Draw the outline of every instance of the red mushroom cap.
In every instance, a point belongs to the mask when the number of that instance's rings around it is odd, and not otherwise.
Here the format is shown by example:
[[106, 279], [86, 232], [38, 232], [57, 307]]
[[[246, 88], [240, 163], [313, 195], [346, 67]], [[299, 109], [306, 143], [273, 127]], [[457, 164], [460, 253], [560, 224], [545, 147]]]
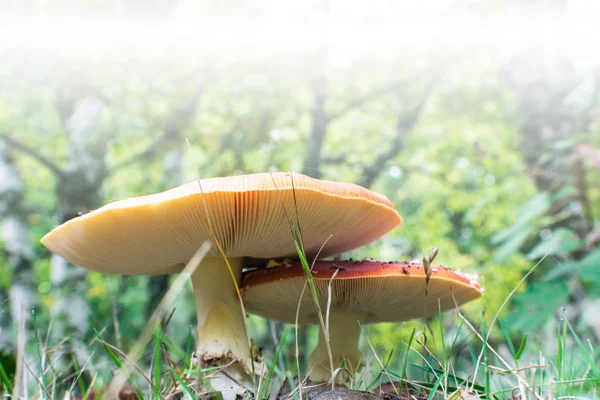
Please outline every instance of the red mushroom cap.
[[[430, 266], [431, 273], [427, 285], [425, 269], [422, 264], [402, 262], [358, 261], [337, 261], [316, 261], [312, 267], [312, 274], [321, 306], [326, 308], [329, 286], [331, 286], [331, 309], [336, 310], [349, 310], [365, 314], [365, 323], [406, 321], [415, 318], [432, 316], [438, 314], [438, 303], [442, 312], [482, 296], [482, 291], [476, 277], [438, 265]], [[242, 283], [242, 293], [247, 311], [267, 318], [294, 324], [299, 300], [301, 303], [298, 323], [317, 323], [314, 301], [307, 287], [300, 299], [307, 278], [299, 261], [274, 267], [256, 270], [246, 274]]]

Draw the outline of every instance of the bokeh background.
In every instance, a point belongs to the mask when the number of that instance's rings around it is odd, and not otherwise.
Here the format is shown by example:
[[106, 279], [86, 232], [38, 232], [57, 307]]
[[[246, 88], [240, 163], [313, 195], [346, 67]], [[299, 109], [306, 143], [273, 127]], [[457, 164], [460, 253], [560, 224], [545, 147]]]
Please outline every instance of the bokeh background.
[[[319, 178], [354, 182], [380, 192], [392, 200], [405, 220], [403, 225], [380, 240], [347, 256], [394, 260], [417, 259], [439, 245], [438, 262], [478, 275], [485, 288], [484, 299], [465, 307], [465, 314], [475, 327], [489, 324], [513, 289], [518, 288], [499, 314], [517, 347], [525, 333], [529, 339], [526, 354], [534, 359], [555, 353], [557, 329], [565, 317], [584, 342], [594, 347], [600, 340], [600, 61], [594, 39], [599, 8], [584, 1], [436, 1], [423, 5], [418, 2], [281, 2], [264, 0], [212, 2], [170, 1], [3, 1], [0, 48], [0, 349], [7, 366], [16, 353], [18, 332], [47, 339], [48, 347], [65, 345], [81, 364], [92, 355], [93, 372], [110, 377], [111, 366], [91, 343], [98, 329], [106, 340], [126, 351], [132, 347], [169, 285], [171, 277], [106, 276], [76, 267], [51, 254], [38, 241], [51, 227], [112, 200], [161, 191], [203, 177], [270, 171], [293, 171]], [[413, 327], [434, 337], [441, 329], [454, 333], [460, 321], [452, 314], [445, 319], [365, 327], [372, 346], [385, 357], [393, 350], [391, 364], [402, 361], [401, 344]], [[184, 348], [196, 319], [189, 287], [177, 297], [166, 334]], [[255, 339], [268, 354], [281, 327], [253, 317], [250, 324]], [[457, 369], [472, 373], [472, 352], [459, 350], [454, 355]], [[316, 341], [316, 331], [302, 327], [300, 342], [306, 353]], [[501, 351], [506, 351], [506, 342], [498, 327], [490, 339]], [[25, 342], [26, 354], [35, 355], [36, 339]], [[519, 281], [537, 264], [535, 270], [517, 287]]]

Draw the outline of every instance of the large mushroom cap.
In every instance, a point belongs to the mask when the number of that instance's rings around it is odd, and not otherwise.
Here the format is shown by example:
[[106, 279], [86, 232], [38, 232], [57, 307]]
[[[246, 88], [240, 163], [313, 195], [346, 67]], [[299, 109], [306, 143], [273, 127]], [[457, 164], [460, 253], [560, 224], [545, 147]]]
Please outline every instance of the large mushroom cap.
[[[443, 312], [481, 296], [482, 291], [475, 277], [440, 266], [431, 266], [430, 279], [426, 288], [426, 274], [421, 264], [411, 263], [368, 261], [315, 261], [312, 272], [321, 307], [325, 309], [328, 297], [328, 288], [331, 283], [331, 310], [350, 311], [365, 315], [363, 323], [390, 322], [400, 322], [415, 318], [432, 316], [438, 314], [438, 301]], [[246, 311], [271, 319], [288, 323], [295, 323], [296, 311], [301, 300], [298, 323], [318, 323], [314, 302], [307, 287], [300, 301], [306, 278], [300, 263], [296, 262], [253, 271], [245, 275], [242, 282], [242, 293]]]
[[[322, 256], [335, 255], [370, 243], [401, 223], [401, 218], [387, 198], [357, 185], [319, 180], [298, 174], [284, 173], [258, 174], [200, 180], [160, 193], [117, 201], [60, 225], [42, 238], [42, 243], [49, 249], [74, 264], [102, 272], [122, 274], [161, 274], [178, 272], [204, 242], [210, 239], [209, 225], [205, 209], [209, 213], [216, 237], [228, 256], [235, 257], [275, 258], [296, 255], [296, 249], [284, 208], [295, 223], [299, 220], [307, 256], [314, 256], [323, 245]], [[218, 255], [217, 250], [213, 247], [209, 256]]]

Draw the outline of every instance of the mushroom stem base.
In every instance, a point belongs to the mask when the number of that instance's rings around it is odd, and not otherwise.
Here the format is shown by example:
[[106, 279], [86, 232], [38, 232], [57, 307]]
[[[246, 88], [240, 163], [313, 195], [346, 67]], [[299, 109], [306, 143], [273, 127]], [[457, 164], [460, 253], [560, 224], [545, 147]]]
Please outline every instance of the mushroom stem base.
[[325, 336], [321, 329], [317, 346], [309, 357], [308, 363], [310, 380], [314, 382], [328, 382], [332, 377], [332, 373], [344, 363], [344, 371], [336, 375], [336, 382], [343, 383], [348, 380], [349, 376], [348, 372], [357, 372], [362, 365], [363, 357], [358, 347], [358, 343], [361, 331], [359, 322], [364, 320], [366, 314], [358, 312], [331, 310], [329, 318], [329, 335], [333, 361], [333, 367], [334, 371], [331, 371]]
[[[198, 342], [196, 354], [200, 368], [215, 367], [223, 367], [222, 371], [207, 374], [207, 381], [213, 390], [231, 392], [234, 399], [236, 392], [254, 388], [251, 373], [253, 369], [251, 353], [242, 310], [235, 286], [240, 283], [242, 268], [242, 258], [232, 258], [228, 260], [235, 278], [235, 284], [223, 258], [217, 257], [211, 257], [203, 260], [191, 277], [194, 290], [198, 324]], [[223, 392], [224, 398], [230, 398], [227, 394]]]

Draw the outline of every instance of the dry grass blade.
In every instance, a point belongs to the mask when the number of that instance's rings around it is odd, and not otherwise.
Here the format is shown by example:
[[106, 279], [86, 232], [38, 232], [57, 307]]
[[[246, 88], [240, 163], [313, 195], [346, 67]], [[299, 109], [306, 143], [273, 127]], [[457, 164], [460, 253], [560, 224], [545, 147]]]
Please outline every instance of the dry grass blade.
[[328, 286], [328, 295], [327, 299], [326, 316], [326, 325], [327, 335], [326, 337], [329, 342], [329, 327], [330, 313], [332, 297], [332, 283], [339, 271], [339, 269], [336, 269], [332, 275], [332, 276], [329, 281]]
[[[291, 219], [283, 201], [281, 194], [277, 186], [275, 179], [271, 173], [272, 180], [277, 192], [279, 200], [289, 224], [292, 235], [296, 244], [301, 261], [307, 262], [301, 236], [299, 236], [300, 232], [298, 227], [298, 233], [294, 228], [294, 224]], [[316, 292], [316, 289], [312, 280], [311, 272], [314, 265], [314, 260], [313, 263], [307, 272], [306, 269], [306, 265], [302, 264], [307, 274], [307, 283], [311, 290], [312, 297], [314, 301], [317, 314], [322, 331], [326, 331], [325, 323], [323, 315]], [[328, 341], [326, 341], [326, 347], [330, 363], [330, 370], [333, 371], [333, 358], [331, 348]], [[331, 237], [331, 234], [326, 241], [321, 246], [314, 259], [316, 261], [325, 245]], [[296, 205], [296, 200], [295, 188], [293, 185], [293, 175], [291, 172], [292, 178], [292, 187], [295, 207]], [[296, 218], [298, 224], [299, 222], [298, 212], [296, 207]]]
[[511, 374], [518, 373], [523, 371], [539, 369], [546, 369], [550, 367], [546, 365], [531, 365], [523, 367], [521, 367], [517, 369], [507, 370], [503, 369], [490, 365], [490, 369], [493, 369], [499, 371], [495, 373], [499, 374], [497, 375]]
[[[435, 369], [426, 357], [414, 348], [408, 345], [408, 343], [403, 341], [403, 344], [407, 345], [407, 351], [412, 351], [421, 358], [421, 359], [428, 367], [433, 372], [435, 377], [438, 378], [440, 377], [435, 373]], [[419, 331], [415, 333], [415, 342], [419, 343], [422, 348], [425, 349], [428, 354], [432, 354], [430, 350], [426, 346], [426, 340], [422, 341], [418, 340], [417, 338], [420, 333], [425, 336], [425, 332]], [[406, 383], [411, 383], [411, 385], [416, 386], [422, 389], [430, 389], [430, 388], [410, 381], [410, 380], [401, 377], [400, 381]]]
[[120, 389], [126, 382], [130, 373], [134, 367], [133, 364], [137, 363], [147, 345], [153, 337], [157, 324], [159, 324], [163, 317], [171, 306], [175, 298], [181, 291], [184, 286], [199, 264], [208, 252], [211, 246], [207, 240], [199, 249], [190, 260], [182, 272], [176, 279], [163, 298], [152, 315], [141, 334], [139, 339], [134, 345], [128, 355], [125, 363], [123, 363], [123, 369], [118, 372], [111, 382], [107, 394], [108, 398], [116, 398]]
[[108, 347], [112, 350], [119, 354], [125, 361], [130, 363], [142, 376], [150, 385], [151, 389], [156, 389], [152, 381], [138, 365], [130, 359], [128, 355], [126, 354], [116, 346], [112, 345], [109, 343], [105, 341], [101, 340], [98, 339], [98, 343], [99, 342], [103, 345]]
[[117, 344], [117, 347], [121, 348], [122, 346], [122, 340], [119, 321], [117, 315], [117, 308], [115, 300], [113, 296], [110, 296], [110, 299], [112, 307], [112, 319], [114, 330], [115, 339]]
[[[13, 396], [12, 397], [16, 399], [19, 399], [21, 395], [21, 388], [25, 391], [24, 382], [25, 376], [24, 372], [25, 368], [25, 349], [26, 335], [25, 320], [26, 310], [22, 307], [19, 323], [17, 341], [16, 371], [13, 388], [14, 388]], [[27, 393], [22, 393], [25, 395]]]
[[[332, 299], [332, 284], [335, 277], [338, 273], [340, 269], [336, 269], [333, 274], [328, 284], [328, 294], [326, 307], [325, 328], [323, 335], [325, 338], [328, 347], [331, 349], [330, 338], [329, 326], [330, 316], [331, 303]], [[335, 389], [335, 381], [337, 377], [338, 372], [333, 370], [333, 353], [329, 349], [330, 367], [331, 375], [329, 383], [332, 387], [332, 389]]]
[[[415, 336], [415, 340], [427, 354], [432, 359], [436, 362], [439, 368], [444, 369], [444, 365], [427, 346], [426, 342], [428, 341], [426, 340], [422, 341], [418, 338], [418, 334], [416, 335]], [[427, 364], [432, 368], [433, 368], [429, 362]], [[420, 332], [424, 335], [426, 334], [422, 332]], [[422, 359], [426, 360], [424, 357]]]
[[[290, 174], [292, 185], [293, 192], [292, 190], [293, 197], [294, 207], [296, 219], [296, 225], [298, 230], [298, 234], [301, 242], [303, 237], [302, 234], [302, 230], [299, 218], [299, 216], [297, 204], [297, 199], [294, 182], [294, 178], [293, 173], [290, 173]], [[273, 178], [272, 173], [271, 176]]]
[[[497, 357], [499, 361], [503, 363], [508, 370], [513, 369], [508, 363], [488, 342], [477, 330], [459, 310], [458, 315], [464, 322], [473, 332], [478, 339], [482, 342], [485, 347]], [[524, 385], [528, 384], [520, 375], [515, 373], [514, 376], [517, 378], [519, 387], [522, 393], [522, 399], [527, 399]], [[475, 371], [474, 376], [476, 375], [478, 366], [482, 361], [478, 360]], [[475, 384], [475, 380], [474, 380], [470, 391], [473, 391], [473, 385]], [[543, 399], [536, 394], [536, 396], [539, 400]]]
[[[47, 391], [47, 389], [41, 379], [36, 376], [27, 363], [24, 363], [25, 366], [30, 373], [31, 375], [36, 381], [40, 387], [40, 389], [44, 392], [48, 399], [52, 399], [52, 395]], [[19, 399], [16, 397], [15, 397], [15, 398]]]
[[430, 281], [433, 270], [430, 268], [432, 263], [435, 259], [438, 253], [439, 247], [439, 246], [434, 247], [436, 248], [430, 249], [428, 256], [423, 255], [422, 260], [422, 264], [426, 275], [425, 282], [425, 295], [427, 295], [429, 281]]
[[[306, 289], [308, 285], [308, 281], [305, 281], [298, 301], [295, 318], [295, 356], [296, 360], [297, 376], [301, 377], [300, 360], [299, 344], [298, 337], [299, 315], [301, 307], [301, 300], [303, 297]], [[302, 390], [300, 390], [299, 393], [300, 400], [302, 400]]]
[[92, 352], [84, 364], [78, 372], [70, 387], [69, 392], [72, 392], [77, 382], [80, 378], [84, 372], [88, 370], [88, 365], [90, 362], [94, 354], [94, 352]]
[[[298, 330], [299, 322], [299, 316], [301, 305], [301, 299], [303, 298], [305, 291], [308, 286], [308, 278], [304, 284], [298, 301], [295, 318], [295, 347], [296, 363], [298, 378], [301, 374], [299, 359], [300, 359], [299, 354]], [[332, 236], [331, 234], [324, 242], [321, 246], [311, 266], [311, 271], [314, 267], [314, 262], [318, 259], [319, 255], [326, 244]], [[330, 365], [333, 370], [333, 361], [332, 354], [329, 343], [326, 344], [329, 349]], [[302, 390], [299, 391], [300, 400], [302, 400]]]
[[[507, 370], [514, 370], [489, 344], [488, 341], [494, 325], [498, 319], [501, 312], [515, 294], [517, 289], [522, 285], [538, 266], [545, 260], [549, 253], [546, 253], [521, 279], [515, 286], [501, 304], [493, 318], [488, 329], [485, 339], [479, 335], [474, 328], [458, 310], [458, 312], [462, 319], [467, 323], [470, 328], [476, 332], [478, 337], [482, 340], [484, 347], [487, 346], [489, 350], [493, 352], [501, 361], [505, 365]], [[527, 397], [524, 385], [527, 384], [518, 373], [513, 374], [517, 376], [522, 398], [526, 399]], [[474, 375], [477, 376], [477, 370], [481, 362], [484, 352], [483, 346], [478, 358]], [[454, 299], [457, 311], [458, 309], [458, 305]], [[535, 397], [539, 397], [537, 393]], [[471, 392], [473, 389], [472, 385]]]
[[[256, 391], [257, 386], [254, 380], [256, 373], [253, 360], [254, 360], [253, 347], [250, 337], [249, 326], [241, 293], [238, 283], [232, 268], [218, 239], [215, 235], [211, 217], [205, 197], [201, 182], [200, 173], [195, 165], [195, 171], [200, 192], [208, 222], [210, 235], [215, 246], [216, 246], [226, 265], [237, 294], [246, 333], [246, 337], [250, 354], [251, 361], [250, 362], [250, 369], [252, 372], [253, 385]], [[187, 137], [185, 140], [189, 150], [191, 150], [191, 146]]]
[[184, 375], [183, 371], [181, 370], [177, 364], [170, 356], [167, 351], [164, 347], [163, 348], [162, 346], [161, 351], [163, 355], [171, 367], [168, 370], [170, 373], [172, 377], [173, 382], [177, 382], [176, 381], [173, 371], [174, 369], [179, 375], [179, 376], [183, 377]]
[[385, 366], [379, 357], [377, 353], [365, 332], [361, 323], [359, 322], [358, 321], [361, 331], [361, 332], [366, 339], [369, 346], [374, 355], [375, 358], [381, 368], [383, 373], [387, 376], [390, 382], [394, 382], [392, 378], [387, 371], [386, 367]]

